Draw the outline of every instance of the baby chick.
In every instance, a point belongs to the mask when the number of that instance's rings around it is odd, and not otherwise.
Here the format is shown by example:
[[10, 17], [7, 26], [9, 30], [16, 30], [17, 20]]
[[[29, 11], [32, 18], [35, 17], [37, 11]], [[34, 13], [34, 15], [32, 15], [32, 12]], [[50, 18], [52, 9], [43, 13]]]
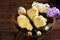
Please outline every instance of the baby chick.
[[29, 25], [27, 24], [31, 22], [29, 20], [25, 15], [21, 15], [17, 17], [17, 22], [19, 26], [19, 27], [24, 28], [26, 28], [27, 25]]
[[31, 9], [27, 10], [27, 14], [30, 19], [33, 20], [35, 16], [38, 16], [38, 11], [36, 7], [32, 7]]
[[19, 27], [23, 28], [27, 28], [25, 29], [32, 31], [33, 27], [30, 23], [29, 19], [24, 15], [21, 15], [17, 17], [17, 22], [19, 26]]
[[45, 18], [41, 15], [40, 16], [36, 16], [33, 21], [33, 22], [36, 27], [37, 28], [38, 28], [42, 27], [46, 25], [47, 19]]
[[40, 13], [45, 13], [48, 7], [49, 8], [50, 7], [49, 4], [45, 4], [41, 3], [35, 1], [35, 2], [32, 3], [32, 7], [36, 7]]

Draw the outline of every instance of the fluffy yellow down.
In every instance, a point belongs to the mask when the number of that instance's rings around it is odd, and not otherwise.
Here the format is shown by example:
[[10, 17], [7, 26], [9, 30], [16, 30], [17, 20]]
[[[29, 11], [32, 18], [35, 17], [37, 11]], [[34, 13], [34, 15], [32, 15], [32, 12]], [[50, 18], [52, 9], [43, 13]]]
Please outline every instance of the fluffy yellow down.
[[21, 28], [25, 28], [26, 26], [30, 21], [29, 20], [26, 16], [22, 15], [18, 16], [17, 19], [18, 24]]
[[31, 31], [33, 28], [31, 24], [29, 23], [26, 27], [26, 29]]
[[21, 15], [17, 17], [17, 22], [19, 26], [19, 27], [23, 28], [27, 28], [26, 29], [31, 31], [33, 28], [31, 24], [30, 23], [29, 19], [24, 15]]
[[46, 25], [47, 19], [45, 19], [41, 14], [40, 16], [36, 16], [33, 21], [33, 22], [37, 29], [38, 28], [39, 28]]
[[27, 14], [30, 19], [33, 20], [35, 16], [38, 16], [38, 11], [36, 7], [32, 7], [31, 9], [27, 10]]
[[47, 8], [51, 7], [48, 5], [50, 4], [47, 4], [39, 3], [35, 1], [34, 3], [33, 1], [32, 7], [36, 7], [37, 8], [39, 12], [44, 13], [46, 12]]

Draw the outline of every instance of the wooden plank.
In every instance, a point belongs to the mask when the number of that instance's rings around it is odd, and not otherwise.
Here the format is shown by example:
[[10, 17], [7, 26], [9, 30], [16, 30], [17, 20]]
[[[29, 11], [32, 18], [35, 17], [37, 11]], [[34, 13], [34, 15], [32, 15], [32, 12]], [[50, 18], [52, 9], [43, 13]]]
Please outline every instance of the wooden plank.
[[[24, 35], [22, 34], [24, 33], [18, 32], [18, 30], [14, 24], [13, 22], [14, 20], [13, 21], [13, 16], [15, 12], [19, 6], [23, 6], [27, 5], [30, 6], [30, 5], [34, 0], [0, 0], [0, 40], [56, 40], [60, 40], [60, 19], [56, 20], [55, 23], [54, 22], [52, 29], [54, 30], [51, 30], [45, 34], [40, 37], [28, 37]], [[50, 0], [36, 0], [37, 1], [45, 3], [49, 3], [52, 7], [55, 6], [58, 8], [60, 8], [60, 6], [56, 5], [52, 3], [50, 3]], [[17, 39], [15, 39], [15, 38], [16, 38]]]
[[0, 40], [14, 40], [16, 36], [16, 33], [18, 32], [14, 31], [0, 31]]

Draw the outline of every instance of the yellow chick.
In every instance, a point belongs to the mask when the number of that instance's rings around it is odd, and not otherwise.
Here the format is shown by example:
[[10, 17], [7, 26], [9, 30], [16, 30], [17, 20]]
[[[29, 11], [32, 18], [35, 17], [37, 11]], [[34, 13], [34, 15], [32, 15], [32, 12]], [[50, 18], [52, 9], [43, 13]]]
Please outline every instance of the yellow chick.
[[40, 16], [36, 16], [33, 21], [33, 22], [36, 27], [37, 28], [38, 28], [42, 27], [46, 25], [47, 19], [45, 19], [41, 14]]
[[35, 16], [38, 16], [38, 11], [36, 7], [32, 7], [31, 9], [27, 10], [27, 14], [30, 19], [33, 20]]
[[31, 22], [29, 20], [25, 15], [21, 15], [17, 17], [17, 22], [19, 26], [19, 27], [24, 28], [26, 28], [27, 25], [29, 25], [27, 24]]
[[50, 7], [49, 4], [47, 4], [39, 3], [35, 1], [35, 2], [32, 3], [32, 7], [36, 7], [37, 8], [39, 12], [44, 13], [46, 12], [46, 9]]
[[43, 3], [39, 3], [35, 1], [34, 3], [33, 1], [32, 7], [36, 7], [38, 10], [38, 11], [42, 13], [43, 11], [43, 5], [42, 7]]

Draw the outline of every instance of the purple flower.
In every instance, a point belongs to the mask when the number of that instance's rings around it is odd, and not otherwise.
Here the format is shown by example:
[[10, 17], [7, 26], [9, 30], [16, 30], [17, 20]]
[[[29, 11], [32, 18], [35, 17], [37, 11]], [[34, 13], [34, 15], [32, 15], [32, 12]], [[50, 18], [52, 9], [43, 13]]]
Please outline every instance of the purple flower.
[[54, 7], [52, 8], [48, 8], [46, 11], [47, 16], [50, 17], [55, 17], [60, 16], [60, 12], [58, 8]]

